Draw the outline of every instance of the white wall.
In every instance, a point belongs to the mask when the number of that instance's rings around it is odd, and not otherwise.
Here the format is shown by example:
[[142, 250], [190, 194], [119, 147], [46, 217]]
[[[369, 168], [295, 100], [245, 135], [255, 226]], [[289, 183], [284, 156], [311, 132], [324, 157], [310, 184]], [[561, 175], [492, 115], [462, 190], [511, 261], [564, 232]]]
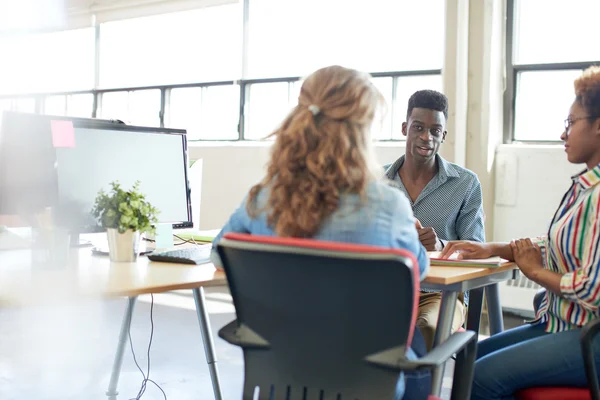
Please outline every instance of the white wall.
[[507, 241], [514, 238], [536, 236], [546, 234], [547, 228], [562, 197], [571, 184], [571, 176], [584, 169], [585, 165], [573, 165], [568, 162], [564, 151], [564, 147], [560, 145], [535, 145], [514, 144], [500, 146], [497, 151], [496, 157], [496, 167], [493, 239], [497, 241]]
[[[494, 210], [493, 235], [490, 239], [504, 241], [514, 238], [545, 234], [546, 230], [560, 199], [571, 183], [570, 177], [585, 167], [581, 165], [573, 165], [568, 162], [562, 145], [532, 145], [514, 144], [499, 146], [496, 155], [496, 165]], [[195, 143], [190, 146], [190, 159], [203, 159], [202, 168], [202, 196], [200, 212], [200, 229], [211, 229], [221, 227], [231, 213], [240, 203], [250, 187], [264, 176], [264, 167], [270, 155], [270, 147], [268, 143]], [[377, 157], [381, 164], [390, 163], [404, 153], [404, 145], [400, 143], [381, 143], [376, 146]], [[484, 192], [484, 196], [490, 195]]]
[[[251, 186], [259, 181], [264, 175], [264, 168], [270, 156], [270, 147], [269, 143], [243, 142], [232, 142], [216, 143], [204, 142], [190, 144], [189, 155], [191, 160], [202, 159], [202, 168], [200, 218], [199, 229], [212, 229], [221, 227], [232, 212], [240, 203]], [[400, 143], [382, 143], [377, 145], [376, 150], [378, 159], [381, 164], [390, 163], [404, 153], [404, 145]], [[191, 182], [193, 191], [195, 182]]]

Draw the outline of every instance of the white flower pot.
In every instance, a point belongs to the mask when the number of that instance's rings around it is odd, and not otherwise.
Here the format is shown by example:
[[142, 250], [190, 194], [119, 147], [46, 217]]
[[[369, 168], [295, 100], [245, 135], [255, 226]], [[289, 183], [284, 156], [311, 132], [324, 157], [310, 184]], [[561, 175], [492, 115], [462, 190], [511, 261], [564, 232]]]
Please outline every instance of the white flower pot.
[[111, 229], [107, 229], [107, 235], [110, 260], [114, 262], [134, 262], [138, 259], [140, 240], [140, 232], [129, 230], [123, 233], [119, 233], [118, 229]]

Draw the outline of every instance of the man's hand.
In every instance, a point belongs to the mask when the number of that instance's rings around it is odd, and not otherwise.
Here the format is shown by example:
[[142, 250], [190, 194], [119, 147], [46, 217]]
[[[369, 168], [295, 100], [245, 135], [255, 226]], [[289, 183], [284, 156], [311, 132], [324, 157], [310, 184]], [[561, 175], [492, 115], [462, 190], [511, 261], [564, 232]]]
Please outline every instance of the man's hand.
[[427, 251], [441, 251], [443, 248], [442, 242], [438, 238], [434, 228], [430, 227], [424, 228], [417, 218], [415, 225], [419, 236], [420, 241]]

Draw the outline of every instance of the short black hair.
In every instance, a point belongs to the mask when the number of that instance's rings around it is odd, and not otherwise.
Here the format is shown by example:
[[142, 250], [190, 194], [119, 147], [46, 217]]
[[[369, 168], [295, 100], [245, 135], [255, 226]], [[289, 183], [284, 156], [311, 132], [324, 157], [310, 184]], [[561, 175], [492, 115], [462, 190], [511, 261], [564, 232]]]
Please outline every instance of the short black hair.
[[408, 120], [414, 108], [423, 108], [443, 112], [443, 113], [447, 121], [448, 118], [448, 98], [444, 94], [434, 90], [421, 90], [416, 92], [409, 98], [408, 105], [407, 115], [406, 119]]

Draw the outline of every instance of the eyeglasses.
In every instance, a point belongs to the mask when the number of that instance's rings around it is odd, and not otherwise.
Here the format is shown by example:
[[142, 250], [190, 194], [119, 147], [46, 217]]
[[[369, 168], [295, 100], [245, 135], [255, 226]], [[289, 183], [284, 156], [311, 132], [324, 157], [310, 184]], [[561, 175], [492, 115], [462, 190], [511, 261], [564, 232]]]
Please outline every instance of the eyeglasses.
[[564, 120], [564, 121], [565, 132], [568, 137], [571, 126], [576, 122], [576, 121], [581, 120], [591, 119], [600, 118], [600, 117], [596, 116], [586, 116], [584, 117], [572, 118], [568, 118]]

